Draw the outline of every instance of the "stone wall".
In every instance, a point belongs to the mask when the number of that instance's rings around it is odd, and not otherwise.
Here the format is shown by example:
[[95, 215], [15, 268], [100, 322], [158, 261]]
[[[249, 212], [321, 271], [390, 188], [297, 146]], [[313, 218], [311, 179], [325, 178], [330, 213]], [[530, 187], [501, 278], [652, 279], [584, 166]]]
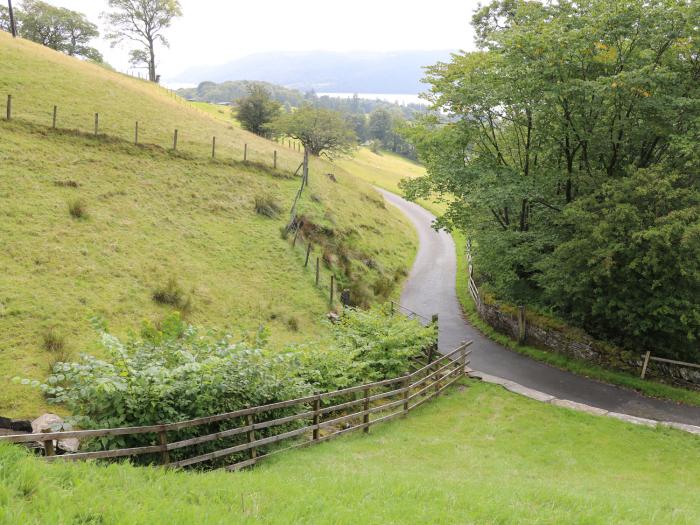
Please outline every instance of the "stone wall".
[[[548, 327], [539, 326], [536, 321], [526, 315], [525, 332], [525, 343], [547, 351], [551, 351], [582, 360], [607, 368], [628, 372], [634, 375], [640, 375], [643, 360], [642, 352], [636, 353], [623, 350], [602, 342], [578, 330], [564, 330]], [[518, 317], [506, 311], [496, 304], [486, 304], [479, 300], [477, 307], [480, 317], [497, 331], [517, 340], [519, 334]], [[700, 387], [700, 370], [651, 362], [647, 371], [647, 376], [682, 386]]]

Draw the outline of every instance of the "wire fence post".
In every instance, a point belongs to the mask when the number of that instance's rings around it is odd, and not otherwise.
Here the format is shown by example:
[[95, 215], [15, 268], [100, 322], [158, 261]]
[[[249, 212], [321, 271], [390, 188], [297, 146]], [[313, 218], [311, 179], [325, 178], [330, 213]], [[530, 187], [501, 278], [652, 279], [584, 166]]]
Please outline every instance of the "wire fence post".
[[335, 277], [332, 273], [330, 283], [330, 304], [332, 307], [334, 300], [334, 295], [335, 281]]
[[320, 257], [316, 257], [316, 265], [315, 284], [317, 286], [319, 286], [320, 278]]
[[307, 248], [305, 262], [304, 266], [305, 268], [308, 267], [309, 260], [312, 247], [311, 241], [310, 243], [309, 241]]
[[277, 150], [274, 150], [273, 155], [273, 169], [277, 169]]
[[94, 135], [96, 136], [98, 135], [99, 127], [99, 113], [95, 113], [94, 130]]
[[12, 115], [12, 95], [8, 95], [7, 97], [6, 110], [6, 120], [10, 122]]
[[56, 130], [57, 120], [57, 105], [55, 105], [53, 106], [52, 125], [52, 129]]
[[215, 135], [212, 139], [212, 159], [215, 159], [216, 153], [216, 139]]
[[138, 145], [139, 137], [139, 123], [137, 120], [135, 123], [135, 129], [134, 144], [137, 145]]
[[247, 144], [248, 143], [244, 144], [244, 150], [243, 161], [246, 162], [247, 160], [247, 154], [248, 146]]
[[178, 131], [176, 128], [174, 131], [173, 147], [173, 151], [175, 151], [177, 150], [178, 138]]
[[9, 17], [11, 33], [14, 39], [15, 38], [17, 37], [16, 23], [14, 15], [14, 12], [12, 4], [12, 0], [8, 0], [8, 5]]

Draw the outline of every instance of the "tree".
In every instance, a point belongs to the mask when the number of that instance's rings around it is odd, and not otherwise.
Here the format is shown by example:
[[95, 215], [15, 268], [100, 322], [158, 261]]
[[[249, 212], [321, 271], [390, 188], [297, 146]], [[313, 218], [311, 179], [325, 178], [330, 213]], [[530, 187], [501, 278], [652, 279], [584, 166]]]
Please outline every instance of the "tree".
[[370, 114], [368, 128], [369, 137], [380, 141], [385, 147], [392, 129], [392, 117], [389, 111], [382, 108], [380, 108], [375, 110]]
[[317, 156], [323, 155], [331, 158], [351, 151], [355, 145], [356, 141], [355, 133], [348, 123], [340, 113], [331, 110], [316, 108], [309, 105], [305, 105], [292, 112], [283, 114], [269, 127], [274, 131], [300, 141], [309, 154]]
[[183, 14], [178, 0], [109, 0], [108, 5], [111, 11], [102, 14], [103, 18], [111, 30], [107, 35], [113, 47], [126, 40], [138, 46], [130, 55], [132, 64], [144, 63], [149, 70], [149, 81], [157, 81], [155, 47], [159, 43], [167, 47], [169, 44], [163, 33], [171, 25], [174, 20]]
[[269, 128], [266, 126], [279, 116], [281, 107], [280, 103], [274, 100], [269, 91], [259, 84], [252, 84], [248, 86], [248, 95], [239, 99], [232, 111], [240, 122], [243, 128], [256, 134], [263, 135], [269, 133]]
[[84, 14], [70, 10], [53, 6], [45, 2], [37, 0], [24, 0], [23, 9], [17, 12], [18, 18], [21, 24], [21, 33], [22, 37], [67, 54], [71, 56], [78, 56], [102, 62], [102, 56], [96, 49], [88, 45], [92, 39], [99, 37], [99, 32], [96, 25], [87, 20]]
[[[632, 296], [613, 286], [605, 288], [587, 273], [586, 265], [567, 264], [562, 247], [579, 246], [576, 257], [587, 258], [585, 237], [592, 234], [613, 253], [621, 241], [635, 253], [601, 260], [601, 264], [638, 265], [646, 245], [632, 243], [630, 238], [655, 227], [649, 222], [629, 227], [622, 236], [607, 235], [600, 214], [582, 210], [637, 207], [641, 218], [654, 211], [651, 203], [623, 201], [618, 191], [603, 191], [603, 187], [633, 188], [624, 182], [651, 173], [696, 173], [685, 180], [690, 192], [697, 192], [700, 160], [696, 142], [700, 136], [700, 35], [698, 3], [681, 0], [633, 0], [612, 3], [604, 0], [541, 2], [522, 0], [493, 1], [476, 12], [473, 21], [480, 50], [453, 56], [452, 62], [436, 64], [428, 69], [433, 106], [446, 114], [448, 124], [433, 117], [408, 130], [430, 175], [403, 185], [413, 198], [435, 193], [449, 197], [448, 211], [440, 219], [440, 225], [462, 228], [473, 236], [479, 249], [475, 254], [484, 284], [503, 299], [544, 306], [594, 331], [598, 327], [612, 340], [647, 346], [653, 340], [660, 344], [664, 337], [645, 321], [646, 310], [634, 306]], [[581, 308], [599, 308], [604, 301], [628, 313], [625, 320], [610, 313], [584, 316], [567, 302], [567, 293], [579, 298], [587, 294], [598, 297], [599, 302], [582, 301]], [[678, 320], [673, 327], [667, 325], [662, 332], [682, 350], [681, 340], [692, 341], [699, 337], [697, 325]], [[642, 290], [650, 273], [618, 270], [613, 273], [630, 287], [636, 274]], [[642, 296], [658, 301], [656, 308], [678, 311], [678, 304], [648, 289]], [[688, 290], [697, 290], [694, 273], [677, 271], [678, 284]], [[690, 214], [692, 199], [672, 200], [671, 212]], [[669, 240], [670, 267], [674, 272], [682, 263], [682, 255]], [[696, 299], [685, 296], [688, 311], [695, 312]], [[587, 224], [573, 224], [570, 213]], [[601, 317], [609, 315], [610, 323], [602, 324]]]
[[9, 11], [7, 7], [0, 5], [0, 30], [2, 31], [11, 32], [11, 24], [10, 20]]

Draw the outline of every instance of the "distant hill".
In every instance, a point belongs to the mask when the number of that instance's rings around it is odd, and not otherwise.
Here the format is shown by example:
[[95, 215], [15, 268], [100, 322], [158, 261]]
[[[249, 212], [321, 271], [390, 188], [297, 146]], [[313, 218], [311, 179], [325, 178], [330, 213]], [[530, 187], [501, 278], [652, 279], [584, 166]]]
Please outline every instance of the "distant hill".
[[313, 92], [302, 93], [301, 91], [262, 81], [236, 80], [220, 83], [206, 81], [201, 83], [195, 88], [183, 88], [176, 91], [179, 95], [190, 101], [205, 102], [217, 104], [230, 104], [247, 95], [252, 85], [259, 85], [265, 88], [275, 100], [287, 107], [298, 107], [304, 103], [310, 103], [316, 106], [354, 114], [368, 114], [379, 108], [385, 108], [397, 113], [401, 113], [406, 118], [413, 118], [415, 114], [427, 111], [427, 106], [423, 104], [414, 104], [402, 105], [382, 100], [374, 100], [356, 97], [350, 98], [335, 97], [326, 95], [319, 96]]
[[425, 85], [420, 82], [424, 75], [424, 67], [449, 58], [450, 51], [406, 51], [382, 53], [356, 52], [347, 53], [319, 52], [286, 52], [254, 54], [219, 66], [202, 66], [189, 69], [172, 80], [176, 82], [198, 84], [203, 81], [223, 82], [233, 80], [255, 80], [264, 81], [303, 91], [311, 91], [341, 93], [418, 93], [425, 90]]

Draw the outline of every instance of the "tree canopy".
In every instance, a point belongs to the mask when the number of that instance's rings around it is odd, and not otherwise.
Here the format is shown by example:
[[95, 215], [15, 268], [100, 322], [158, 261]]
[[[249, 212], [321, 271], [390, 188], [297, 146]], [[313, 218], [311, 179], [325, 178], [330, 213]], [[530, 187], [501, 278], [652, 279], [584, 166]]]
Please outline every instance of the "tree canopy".
[[[64, 8], [60, 8], [39, 0], [25, 0], [22, 5], [22, 10], [15, 9], [20, 35], [24, 38], [73, 56], [77, 56], [101, 62], [102, 57], [98, 50], [88, 44], [100, 35], [97, 26], [89, 21], [84, 14]], [[3, 7], [0, 11], [0, 28], [9, 30], [9, 17], [7, 9]]]
[[304, 105], [296, 110], [283, 114], [271, 125], [270, 129], [279, 134], [287, 136], [300, 141], [308, 153], [317, 156], [323, 155], [331, 158], [335, 156], [350, 152], [356, 144], [356, 135], [350, 124], [340, 113], [330, 110]]
[[109, 12], [103, 13], [103, 17], [110, 28], [110, 32], [105, 36], [112, 41], [113, 46], [125, 41], [132, 43], [137, 47], [130, 51], [131, 63], [136, 66], [142, 64], [148, 68], [150, 81], [157, 81], [155, 48], [158, 43], [169, 47], [168, 41], [164, 35], [164, 31], [169, 28], [174, 20], [183, 14], [178, 0], [108, 0]]
[[234, 113], [244, 129], [260, 135], [264, 135], [269, 132], [267, 125], [273, 121], [280, 113], [281, 108], [281, 104], [273, 99], [271, 94], [264, 86], [257, 84], [252, 84], [248, 86], [248, 94], [244, 97], [238, 100], [233, 109]]
[[503, 298], [547, 308], [614, 342], [700, 360], [700, 274], [691, 259], [699, 260], [698, 227], [700, 100], [700, 4], [681, 0], [630, 0], [622, 3], [599, 0], [540, 2], [524, 0], [494, 1], [476, 11], [473, 21], [479, 49], [428, 68], [431, 102], [450, 117], [446, 126], [433, 117], [408, 131], [428, 167], [429, 176], [404, 185], [413, 198], [437, 192], [454, 198], [439, 224], [460, 227], [474, 236], [482, 280]]

